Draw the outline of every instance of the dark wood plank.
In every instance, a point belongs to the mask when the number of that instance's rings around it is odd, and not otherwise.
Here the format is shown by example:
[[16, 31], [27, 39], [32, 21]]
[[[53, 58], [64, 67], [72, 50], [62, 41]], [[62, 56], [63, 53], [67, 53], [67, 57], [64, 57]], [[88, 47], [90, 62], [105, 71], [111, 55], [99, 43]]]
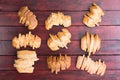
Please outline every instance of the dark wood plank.
[[57, 2], [53, 0], [33, 0], [35, 1], [31, 0], [27, 1], [29, 0], [18, 0], [20, 1], [12, 0], [10, 3], [9, 0], [0, 0], [0, 10], [3, 11], [17, 11], [21, 6], [25, 6], [25, 5], [29, 6], [31, 10], [67, 10], [71, 11], [71, 10], [75, 11], [82, 10], [88, 10], [88, 9], [91, 4], [91, 3], [95, 2], [105, 10], [120, 10], [120, 4], [119, 6], [120, 1], [118, 0], [113, 0], [115, 1], [111, 0], [108, 1], [104, 0], [89, 0], [91, 1], [87, 0], [88, 1], [80, 0], [75, 1], [77, 0], [68, 1], [70, 0], [61, 0]]
[[[119, 29], [120, 31], [120, 26], [101, 26], [97, 27], [90, 29], [92, 28], [88, 28], [84, 26], [72, 26], [68, 28], [67, 29], [71, 32], [72, 36], [72, 39], [70, 40], [80, 40], [80, 39], [84, 34], [85, 36], [85, 32], [88, 31], [91, 33], [98, 34], [101, 38], [103, 40], [120, 40], [120, 33]], [[18, 35], [20, 33], [25, 34], [29, 32], [29, 30], [27, 28], [23, 26], [24, 27], [0, 27], [0, 40], [12, 40], [13, 37]], [[47, 40], [49, 38], [49, 34], [57, 34], [58, 31], [62, 31], [60, 30], [64, 28], [62, 27], [53, 27], [51, 30], [47, 31], [44, 26], [38, 26], [33, 32], [32, 30], [32, 34], [34, 34], [40, 36], [42, 40]]]
[[[105, 61], [106, 65], [107, 65], [107, 69], [109, 70], [113, 69], [116, 70], [120, 69], [119, 65], [120, 67], [119, 61], [120, 63], [120, 56], [92, 56], [92, 59], [95, 60], [101, 59], [101, 60]], [[0, 56], [0, 70], [15, 70], [14, 66], [13, 68], [14, 61], [16, 58], [16, 56]], [[35, 66], [34, 64], [35, 68], [35, 71], [43, 71], [47, 70], [50, 71], [47, 66], [46, 60], [47, 56], [37, 56], [39, 57], [39, 61], [35, 62]], [[76, 64], [77, 56], [72, 56], [72, 60], [71, 67], [67, 70], [77, 70], [75, 66]]]
[[[68, 80], [66, 79], [73, 80], [119, 80], [120, 78], [120, 49], [120, 20], [120, 15], [119, 17], [120, 11], [120, 0], [108, 0], [110, 1], [104, 0], [85, 0], [87, 1], [79, 0], [60, 0], [56, 2], [57, 1], [51, 0], [10, 0], [12, 1], [6, 0], [0, 0], [0, 80]], [[30, 31], [28, 29], [23, 26], [25, 25], [20, 24], [17, 15], [17, 11], [23, 6], [28, 6], [36, 15], [39, 22], [39, 24], [37, 28], [31, 33], [36, 34], [42, 38], [42, 44], [40, 48], [36, 50], [38, 56], [40, 60], [36, 62], [35, 63], [34, 68], [35, 66], [35, 70], [33, 74], [19, 74], [13, 66], [14, 62], [16, 58], [16, 49], [12, 47], [11, 42], [12, 38], [20, 33], [26, 33]], [[95, 55], [90, 56], [93, 60], [97, 60], [99, 59], [104, 60], [107, 66], [107, 70], [104, 76], [101, 77], [96, 75], [91, 75], [84, 71], [78, 70], [75, 67], [76, 59], [78, 55], [82, 55], [86, 53], [80, 49], [80, 38], [84, 35], [86, 31], [99, 34], [102, 39], [101, 50], [97, 51]], [[58, 27], [54, 27], [50, 30], [46, 32], [44, 23], [46, 19], [52, 11], [53, 12], [58, 12], [56, 11], [61, 11], [66, 14], [70, 15], [72, 18], [72, 26], [68, 28], [72, 35], [72, 43], [68, 45], [68, 49], [61, 49], [58, 51], [52, 52], [48, 47], [46, 43], [50, 33], [55, 34], [63, 28], [62, 26]], [[46, 61], [46, 57], [49, 55], [58, 55], [59, 53], [71, 55], [72, 57], [72, 62], [71, 66], [68, 70], [62, 71], [57, 75], [51, 73], [49, 69], [47, 67]], [[94, 2], [95, 2], [104, 10], [105, 14], [106, 15], [102, 17], [102, 22], [101, 22], [99, 27], [91, 28], [86, 27], [82, 22], [83, 15], [87, 13], [89, 8], [89, 6]], [[31, 48], [27, 47], [29, 48], [25, 48], [31, 50]]]
[[117, 70], [107, 70], [104, 76], [101, 77], [96, 75], [91, 75], [84, 71], [63, 71], [56, 75], [51, 73], [48, 71], [36, 71], [32, 74], [20, 74], [15, 71], [0, 71], [0, 80], [9, 80], [7, 79], [12, 80], [69, 80], [67, 79], [72, 80], [81, 80], [79, 79], [84, 80], [119, 80], [120, 78], [120, 70], [116, 71]]
[[[19, 20], [16, 12], [0, 12], [0, 19], [1, 17], [0, 22], [0, 26], [2, 25], [9, 26], [7, 25], [11, 26], [9, 25], [14, 26], [24, 26], [20, 24], [19, 25]], [[120, 15], [120, 11], [105, 11], [105, 16], [102, 17], [102, 23], [101, 21], [100, 25], [120, 25], [120, 19], [119, 21], [120, 18], [119, 13]], [[70, 15], [72, 18], [72, 25], [85, 25], [82, 23], [83, 15], [87, 13], [87, 11], [73, 12], [65, 12], [65, 11], [62, 13]], [[50, 12], [51, 11], [47, 12], [41, 12], [38, 11], [34, 12], [36, 14], [39, 24], [40, 25], [44, 25], [45, 21], [52, 11]], [[53, 12], [55, 12], [54, 10]]]
[[[66, 49], [64, 48], [54, 52], [49, 49], [46, 43], [48, 43], [46, 41], [42, 41], [42, 44], [40, 48], [38, 49], [36, 49], [36, 50], [39, 56], [40, 55], [44, 55], [45, 56], [50, 54], [53, 55], [59, 53], [65, 53], [70, 55], [74, 55], [85, 54], [85, 52], [81, 50], [80, 46], [80, 42], [78, 41], [72, 41], [72, 43], [70, 44], [68, 44], [68, 49]], [[95, 55], [113, 55], [111, 54], [116, 55], [120, 54], [120, 49], [119, 44], [120, 46], [120, 41], [102, 41], [100, 50], [98, 51], [97, 51]], [[16, 49], [12, 47], [11, 41], [0, 41], [0, 55], [16, 55], [16, 51], [18, 51]], [[31, 48], [27, 48], [25, 49], [30, 49], [31, 51]], [[21, 48], [24, 49], [26, 48]]]

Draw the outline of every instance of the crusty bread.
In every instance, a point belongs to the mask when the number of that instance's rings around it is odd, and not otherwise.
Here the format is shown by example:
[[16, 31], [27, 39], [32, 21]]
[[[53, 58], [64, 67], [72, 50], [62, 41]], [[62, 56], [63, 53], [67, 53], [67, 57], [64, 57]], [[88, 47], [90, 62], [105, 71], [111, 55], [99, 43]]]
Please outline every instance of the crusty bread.
[[58, 32], [57, 35], [54, 35], [50, 34], [50, 37], [47, 42], [48, 47], [53, 51], [59, 50], [60, 47], [63, 48], [65, 47], [67, 50], [67, 44], [71, 42], [70, 38], [71, 40], [71, 33], [66, 29], [62, 29], [62, 32]]
[[96, 74], [101, 76], [104, 75], [104, 74], [106, 70], [106, 66], [105, 62], [100, 61], [102, 60], [97, 61], [93, 61], [90, 57], [89, 59], [89, 56], [85, 57], [84, 55], [82, 56], [78, 56], [77, 63], [76, 64], [76, 68], [79, 69], [84, 70], [91, 74]]
[[15, 60], [14, 66], [17, 70], [19, 73], [33, 73], [34, 67], [33, 66], [35, 61], [39, 60], [37, 57], [37, 55], [35, 51], [25, 50], [20, 50], [22, 51], [17, 51], [17, 56], [18, 58], [19, 59]]
[[52, 28], [54, 26], [52, 25], [60, 26], [58, 25], [63, 25], [65, 27], [69, 27], [71, 24], [71, 16], [65, 15], [61, 12], [57, 12], [59, 13], [51, 13], [50, 15], [45, 22], [45, 26], [46, 30], [48, 30]]
[[33, 48], [33, 49], [38, 48], [40, 47], [41, 43], [41, 38], [39, 36], [31, 34], [31, 32], [30, 32], [26, 34], [21, 35], [23, 34], [19, 34], [18, 37], [16, 36], [12, 39], [12, 43], [13, 47], [16, 47], [14, 48], [19, 49], [21, 47], [27, 48], [25, 47], [29, 46]]
[[22, 6], [18, 12], [18, 16], [20, 20], [19, 19], [19, 23], [24, 24], [26, 25], [24, 26], [27, 26], [29, 30], [32, 30], [36, 28], [38, 24], [38, 22], [36, 18], [35, 14], [33, 14], [33, 12], [29, 10], [27, 6], [23, 6], [23, 8]]
[[58, 72], [60, 72], [60, 70], [65, 70], [69, 68], [71, 64], [71, 57], [66, 55], [64, 56], [63, 57], [60, 53], [60, 56], [48, 56], [47, 59], [47, 64], [49, 69], [51, 69], [52, 74], [54, 71], [57, 75]]
[[89, 32], [85, 32], [87, 33], [81, 38], [81, 49], [89, 53], [89, 56], [92, 54], [90, 53], [95, 54], [95, 52], [99, 50], [101, 45], [101, 40], [99, 36], [97, 35], [99, 34], [90, 34]]
[[91, 7], [90, 5], [90, 12], [88, 12], [88, 13], [84, 15], [83, 22], [83, 23], [89, 27], [95, 27], [96, 25], [99, 26], [99, 24], [101, 21], [101, 16], [105, 15], [104, 14], [103, 10], [96, 4], [94, 2]]

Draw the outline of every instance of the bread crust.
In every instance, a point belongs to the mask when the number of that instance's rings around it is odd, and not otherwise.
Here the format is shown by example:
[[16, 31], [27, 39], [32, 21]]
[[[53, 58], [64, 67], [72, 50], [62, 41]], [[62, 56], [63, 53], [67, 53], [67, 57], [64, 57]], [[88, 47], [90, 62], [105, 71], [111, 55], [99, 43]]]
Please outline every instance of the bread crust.
[[65, 15], [61, 12], [57, 12], [59, 13], [51, 13], [49, 17], [47, 18], [45, 22], [45, 26], [46, 30], [48, 30], [52, 28], [54, 26], [52, 25], [60, 26], [58, 25], [63, 25], [65, 27], [69, 27], [71, 24], [71, 16], [67, 15]]
[[85, 32], [87, 33], [81, 38], [81, 49], [86, 52], [88, 52], [88, 56], [90, 56], [92, 52], [92, 54], [96, 54], [94, 53], [99, 50], [101, 46], [101, 38], [97, 35], [99, 34], [90, 34], [89, 32]]
[[90, 28], [97, 26], [99, 26], [99, 24], [101, 21], [101, 17], [104, 16], [104, 12], [103, 11], [97, 4], [93, 3], [91, 7], [90, 5], [90, 11], [86, 14], [84, 15], [83, 19], [83, 23], [89, 27], [92, 27]]
[[23, 8], [22, 6], [18, 12], [19, 22], [19, 23], [23, 24], [28, 27], [29, 30], [33, 30], [37, 27], [38, 23], [38, 19], [37, 21], [35, 14], [33, 14], [33, 12], [29, 10], [27, 6], [23, 6]]
[[32, 47], [32, 49], [39, 48], [41, 45], [41, 38], [39, 36], [31, 34], [31, 32], [30, 32], [26, 34], [21, 35], [23, 34], [19, 33], [18, 37], [16, 36], [12, 39], [12, 43], [13, 47], [17, 48], [15, 49], [20, 49], [22, 47], [26, 48], [28, 46]]
[[94, 74], [98, 75], [103, 76], [106, 70], [106, 65], [103, 61], [99, 60], [97, 61], [93, 61], [89, 56], [85, 57], [85, 55], [81, 56], [78, 56], [77, 62], [76, 65], [77, 70], [78, 69], [87, 71], [89, 74]]
[[50, 36], [48, 40], [47, 39], [47, 44], [49, 48], [53, 51], [56, 51], [60, 49], [58, 48], [64, 48], [64, 46], [67, 50], [68, 49], [67, 44], [72, 42], [71, 41], [70, 38], [71, 40], [71, 33], [66, 29], [62, 29], [62, 32], [58, 32], [57, 35], [54, 35], [50, 34]]
[[13, 65], [19, 73], [33, 73], [34, 69], [34, 67], [33, 66], [35, 61], [39, 60], [37, 57], [37, 55], [35, 51], [25, 50], [20, 50], [22, 51], [17, 51], [17, 58], [19, 59], [15, 60], [15, 61], [14, 65]]
[[51, 73], [55, 72], [55, 74], [59, 74], [57, 73], [61, 71], [61, 70], [65, 70], [69, 68], [71, 65], [71, 57], [66, 55], [64, 56], [62, 56], [61, 54], [58, 56], [48, 56], [47, 59], [47, 64], [49, 69], [51, 69]]

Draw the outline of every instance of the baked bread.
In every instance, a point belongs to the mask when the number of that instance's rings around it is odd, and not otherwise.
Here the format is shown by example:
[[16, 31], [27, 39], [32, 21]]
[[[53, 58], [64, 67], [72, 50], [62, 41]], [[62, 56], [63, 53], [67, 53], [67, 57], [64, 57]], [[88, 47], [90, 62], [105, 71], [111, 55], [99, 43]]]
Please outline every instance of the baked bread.
[[60, 56], [48, 56], [47, 59], [47, 64], [49, 69], [51, 69], [52, 74], [54, 71], [57, 75], [58, 72], [60, 72], [60, 70], [65, 70], [69, 68], [71, 64], [71, 57], [66, 55], [64, 56], [63, 57], [60, 53]]
[[45, 26], [46, 30], [47, 30], [51, 29], [53, 25], [60, 26], [58, 25], [63, 25], [65, 27], [69, 27], [71, 24], [71, 16], [65, 15], [61, 12], [57, 12], [59, 13], [51, 13], [50, 15], [45, 22]]
[[89, 27], [92, 27], [99, 26], [99, 24], [101, 21], [101, 17], [104, 16], [104, 12], [103, 11], [97, 4], [93, 3], [91, 7], [90, 5], [90, 11], [86, 14], [85, 14], [83, 19], [83, 23]]
[[32, 30], [36, 28], [38, 24], [38, 22], [36, 18], [35, 14], [33, 14], [33, 12], [29, 10], [27, 6], [23, 6], [23, 8], [22, 6], [18, 12], [19, 22], [19, 23], [24, 24], [26, 25], [24, 26], [27, 26], [29, 30]]
[[63, 48], [65, 47], [67, 50], [67, 44], [71, 42], [70, 38], [71, 40], [71, 33], [66, 29], [62, 29], [62, 32], [58, 32], [57, 35], [54, 35], [50, 34], [50, 37], [47, 42], [48, 47], [53, 51], [59, 50], [60, 47]]
[[76, 64], [76, 68], [79, 69], [84, 70], [91, 74], [95, 74], [98, 75], [103, 76], [106, 70], [106, 66], [105, 62], [101, 61], [102, 60], [97, 61], [93, 61], [90, 57], [89, 59], [89, 55], [88, 57], [85, 57], [85, 55], [81, 56], [78, 56], [77, 63]]
[[33, 49], [38, 48], [40, 47], [41, 43], [41, 38], [39, 36], [31, 34], [31, 32], [29, 32], [30, 33], [23, 35], [25, 34], [21, 35], [23, 34], [19, 34], [17, 38], [16, 36], [12, 39], [12, 43], [13, 47], [17, 48], [15, 49], [20, 49], [20, 47], [22, 47], [26, 48], [28, 46], [32, 47]]
[[33, 73], [34, 67], [33, 66], [35, 61], [39, 60], [37, 57], [37, 55], [35, 51], [25, 50], [20, 50], [22, 51], [17, 51], [17, 58], [19, 59], [15, 60], [14, 68], [15, 67], [19, 73]]
[[86, 32], [86, 36], [85, 34], [81, 39], [81, 49], [89, 53], [89, 56], [92, 54], [90, 53], [95, 54], [95, 52], [99, 50], [101, 45], [101, 38], [97, 35], [99, 34], [91, 34], [88, 32]]

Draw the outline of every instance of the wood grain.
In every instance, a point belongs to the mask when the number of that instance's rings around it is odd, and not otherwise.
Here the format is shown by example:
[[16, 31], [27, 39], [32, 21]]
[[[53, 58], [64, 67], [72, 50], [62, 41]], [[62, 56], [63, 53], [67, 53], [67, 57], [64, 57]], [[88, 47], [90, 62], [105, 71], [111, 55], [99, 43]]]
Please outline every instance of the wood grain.
[[94, 2], [96, 3], [101, 7], [103, 8], [101, 9], [108, 10], [120, 10], [119, 5], [120, 1], [118, 0], [113, 0], [115, 1], [111, 0], [108, 1], [104, 0], [89, 0], [91, 1], [87, 0], [85, 1], [79, 0], [75, 1], [77, 0], [68, 1], [70, 0], [61, 0], [58, 2], [53, 1], [55, 0], [33, 0], [35, 1], [31, 0], [27, 1], [29, 0], [23, 0], [15, 1], [17, 0], [12, 0], [12, 2], [9, 2], [9, 0], [0, 0], [0, 10], [3, 11], [18, 11], [18, 9], [22, 6], [29, 6], [31, 10], [39, 10], [43, 11], [48, 10], [57, 10], [61, 11], [59, 10], [75, 11], [84, 10], [88, 10], [89, 6]]
[[[70, 44], [68, 44], [68, 49], [66, 49], [64, 48], [57, 51], [54, 51], [54, 52], [50, 50], [46, 43], [48, 43], [46, 41], [42, 41], [41, 47], [38, 49], [36, 49], [36, 50], [38, 54], [38, 55], [45, 56], [50, 54], [53, 55], [61, 53], [65, 53], [71, 55], [72, 55], [87, 54], [85, 52], [81, 50], [80, 46], [80, 42], [78, 41], [72, 41], [72, 43]], [[102, 41], [101, 45], [102, 43], [100, 50], [96, 52], [95, 56], [96, 55], [113, 55], [111, 54], [116, 55], [120, 55], [120, 51], [119, 44], [120, 46], [120, 41]], [[1, 46], [0, 47], [0, 55], [16, 55], [16, 51], [18, 51], [16, 49], [12, 47], [11, 41], [0, 41]], [[28, 47], [25, 49], [31, 50], [32, 50], [32, 49]], [[22, 48], [19, 50], [23, 50], [26, 48]]]
[[[95, 61], [101, 59], [103, 62], [104, 60], [107, 66], [107, 70], [119, 70], [120, 69], [119, 65], [120, 67], [119, 61], [120, 63], [120, 58], [119, 60], [120, 56], [92, 56], [92, 59]], [[16, 56], [0, 56], [0, 70], [15, 70], [14, 66], [13, 68], [14, 60], [17, 59]], [[50, 71], [47, 66], [46, 60], [47, 56], [38, 56], [39, 60], [40, 61], [35, 62], [34, 68], [35, 66], [35, 71]], [[68, 70], [77, 70], [79, 69], [76, 69], [75, 64], [76, 66], [77, 56], [70, 56], [72, 57], [72, 61], [71, 66]], [[5, 61], [7, 62], [2, 62]], [[49, 55], [51, 55], [50, 53]]]
[[[51, 0], [0, 0], [0, 80], [120, 80], [120, 28], [120, 0], [90, 0], [57, 0], [59, 1]], [[30, 10], [34, 12], [37, 17], [38, 21], [38, 25], [36, 29], [32, 31], [31, 32], [36, 35], [40, 36], [42, 39], [42, 44], [40, 48], [39, 49], [35, 49], [40, 60], [36, 62], [35, 63], [34, 68], [35, 66], [35, 70], [33, 74], [19, 74], [13, 66], [16, 55], [17, 49], [13, 48], [11, 42], [13, 37], [18, 35], [20, 33], [25, 34], [29, 32], [29, 30], [23, 25], [19, 23], [19, 20], [17, 14], [18, 10], [23, 6], [28, 6]], [[96, 54], [90, 57], [94, 60], [102, 59], [101, 60], [105, 61], [105, 62], [107, 66], [107, 70], [104, 76], [101, 77], [96, 75], [91, 75], [84, 71], [78, 70], [75, 68], [76, 60], [77, 56], [80, 55], [86, 54], [85, 52], [81, 50], [80, 45], [80, 38], [84, 35], [86, 31], [89, 31], [90, 33], [99, 34], [102, 40], [101, 46], [100, 50], [96, 52]], [[52, 52], [48, 47], [46, 43], [47, 43], [47, 39], [49, 38], [49, 34], [55, 34], [59, 31], [65, 27], [61, 26], [54, 26], [51, 30], [47, 31], [45, 29], [45, 24], [44, 26], [45, 21], [52, 11], [53, 12], [57, 12], [60, 11], [67, 15], [70, 15], [72, 18], [72, 25], [68, 28], [67, 29], [71, 32], [72, 36], [72, 40], [71, 44], [68, 45], [68, 49], [61, 49], [58, 51]], [[51, 73], [49, 69], [47, 67], [46, 61], [46, 57], [50, 55], [58, 55], [59, 53], [66, 54], [72, 56], [72, 62], [71, 66], [68, 70], [62, 71], [57, 75]], [[90, 5], [94, 2], [96, 3], [104, 10], [105, 14], [102, 18], [102, 23], [101, 21], [100, 26], [93, 28], [89, 28], [87, 27], [82, 23], [83, 15], [87, 13], [89, 9]], [[29, 46], [25, 49], [32, 50]], [[22, 48], [19, 50], [23, 50], [26, 48]]]
[[[112, 70], [107, 70], [104, 76], [100, 77], [101, 76], [91, 75], [86, 72], [82, 71], [77, 70], [79, 71], [70, 71], [66, 70], [68, 71], [63, 71], [58, 74], [59, 75], [52, 74], [48, 71], [36, 71], [32, 74], [20, 74], [15, 71], [0, 71], [1, 72], [0, 75], [4, 77], [0, 77], [1, 80], [9, 80], [7, 79], [12, 80], [30, 80], [28, 79], [33, 80], [41, 80], [39, 79], [44, 80], [56, 80], [54, 79], [59, 80], [68, 80], [66, 79], [73, 80], [78, 80], [80, 79], [85, 80], [89, 80], [87, 79], [92, 80], [119, 80], [120, 76], [120, 71]], [[114, 75], [115, 74], [117, 75]]]
[[[101, 26], [97, 27], [90, 29], [92, 28], [88, 28], [84, 26], [72, 26], [68, 28], [65, 29], [67, 29], [71, 32], [72, 36], [72, 39], [70, 40], [80, 40], [80, 39], [84, 34], [85, 36], [85, 32], [88, 31], [91, 33], [96, 34], [98, 34], [101, 38], [103, 40], [120, 40], [120, 33], [119, 29], [120, 31], [120, 26]], [[11, 40], [14, 38], [12, 37], [18, 36], [19, 33], [24, 34], [28, 33], [29, 31], [26, 27], [15, 27], [9, 26], [11, 27], [0, 27], [0, 36], [1, 36], [0, 40]], [[39, 26], [33, 31], [31, 31], [33, 35], [34, 34], [37, 35], [41, 37], [42, 41], [47, 40], [49, 38], [49, 34], [56, 34], [64, 28], [61, 26], [55, 27], [54, 26], [51, 30], [47, 31], [44, 26]]]
[[[17, 12], [0, 12], [0, 19], [1, 17], [0, 22], [0, 26], [4, 25], [7, 26], [24, 26], [20, 24], [19, 25], [19, 20], [17, 14]], [[119, 21], [120, 18], [119, 13], [120, 15], [120, 11], [106, 11], [104, 12], [105, 14], [106, 15], [102, 17], [102, 23], [101, 21], [100, 25], [120, 25], [120, 19]], [[83, 15], [84, 15], [89, 11], [81, 11], [75, 12], [71, 12], [67, 11], [69, 12], [62, 11], [64, 14], [69, 15], [71, 16], [72, 20], [72, 25], [85, 25], [82, 23]], [[39, 21], [39, 25], [44, 25], [45, 21], [50, 14], [52, 12], [56, 12], [58, 11], [54, 11], [44, 12], [36, 11], [34, 12], [37, 17], [38, 21]]]

